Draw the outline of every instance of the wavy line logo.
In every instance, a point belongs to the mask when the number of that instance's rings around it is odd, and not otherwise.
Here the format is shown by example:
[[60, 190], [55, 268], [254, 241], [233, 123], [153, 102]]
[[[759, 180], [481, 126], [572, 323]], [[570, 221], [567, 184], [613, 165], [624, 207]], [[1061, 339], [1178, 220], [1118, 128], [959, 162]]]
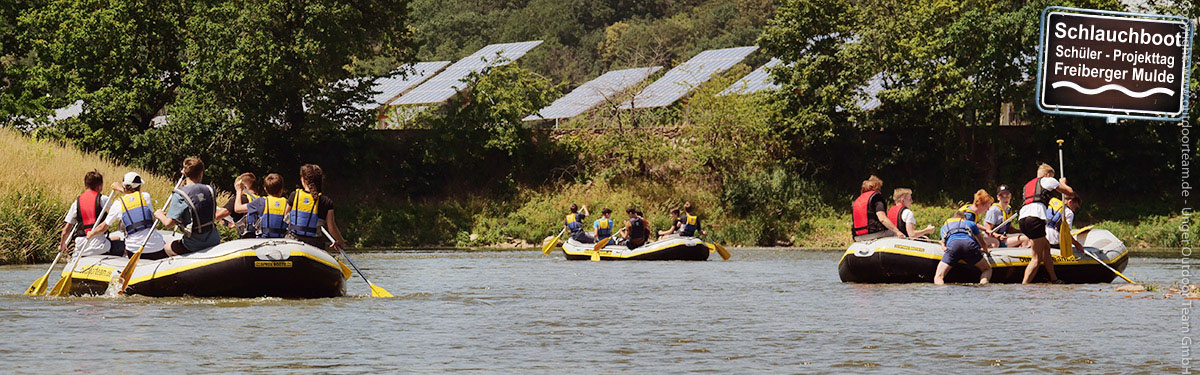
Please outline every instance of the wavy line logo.
[[1086, 95], [1096, 95], [1104, 92], [1113, 90], [1121, 92], [1128, 96], [1135, 98], [1143, 98], [1160, 93], [1171, 96], [1176, 95], [1174, 91], [1169, 89], [1160, 87], [1141, 92], [1132, 91], [1118, 84], [1108, 84], [1095, 89], [1090, 89], [1084, 88], [1073, 82], [1067, 81], [1058, 81], [1052, 83], [1050, 87], [1054, 88], [1067, 87]]

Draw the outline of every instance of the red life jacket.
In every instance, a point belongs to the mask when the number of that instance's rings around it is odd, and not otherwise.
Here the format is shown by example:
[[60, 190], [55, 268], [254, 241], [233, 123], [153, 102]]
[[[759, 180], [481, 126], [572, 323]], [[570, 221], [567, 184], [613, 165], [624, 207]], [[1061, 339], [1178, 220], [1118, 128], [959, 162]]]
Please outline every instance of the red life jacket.
[[887, 216], [892, 223], [903, 233], [907, 236], [907, 227], [902, 221], [901, 217], [904, 211], [909, 209], [907, 207], [900, 204], [896, 204], [888, 210]]
[[1023, 191], [1024, 200], [1022, 204], [1027, 205], [1033, 203], [1039, 203], [1048, 204], [1052, 196], [1053, 191], [1044, 189], [1040, 183], [1041, 177], [1036, 177], [1025, 184]]
[[93, 190], [88, 190], [80, 194], [76, 203], [77, 212], [76, 219], [85, 234], [89, 233], [92, 228], [97, 221], [97, 217], [101, 210], [100, 194]]
[[854, 201], [852, 206], [853, 226], [852, 231], [854, 235], [864, 235], [869, 233], [868, 229], [868, 225], [872, 222], [869, 204], [873, 197], [880, 193], [877, 191], [868, 191], [863, 193]]

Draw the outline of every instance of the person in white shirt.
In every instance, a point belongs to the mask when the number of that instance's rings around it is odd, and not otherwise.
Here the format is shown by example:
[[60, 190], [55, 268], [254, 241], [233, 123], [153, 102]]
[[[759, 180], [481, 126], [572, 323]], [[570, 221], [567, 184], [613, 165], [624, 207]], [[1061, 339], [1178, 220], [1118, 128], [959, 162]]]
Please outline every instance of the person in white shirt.
[[1027, 182], [1023, 188], [1024, 202], [1019, 214], [1018, 222], [1024, 233], [1033, 242], [1032, 249], [1032, 259], [1026, 269], [1022, 283], [1026, 284], [1031, 283], [1039, 267], [1044, 265], [1051, 283], [1061, 283], [1056, 274], [1053, 267], [1053, 259], [1050, 254], [1050, 245], [1046, 237], [1046, 207], [1052, 198], [1052, 194], [1056, 192], [1069, 195], [1074, 195], [1074, 191], [1066, 182], [1065, 178], [1056, 181], [1053, 177], [1055, 172], [1053, 168], [1043, 163], [1038, 168], [1036, 177]]
[[928, 224], [923, 230], [916, 230], [916, 225], [915, 212], [909, 207], [913, 204], [912, 191], [906, 188], [896, 188], [893, 193], [893, 198], [895, 205], [890, 208], [887, 213], [888, 219], [903, 233], [910, 238], [924, 236], [936, 230], [933, 226]]
[[104, 222], [100, 224], [87, 235], [89, 239], [106, 232], [110, 227], [120, 223], [125, 233], [125, 255], [132, 256], [145, 242], [145, 248], [140, 259], [151, 260], [162, 259], [168, 257], [163, 250], [165, 243], [163, 238], [154, 228], [153, 202], [149, 193], [141, 192], [142, 179], [136, 172], [128, 172], [122, 182], [113, 184], [113, 190], [123, 193], [122, 197], [113, 204]]
[[[76, 251], [82, 256], [106, 254], [110, 252], [111, 245], [106, 236], [93, 240], [86, 240], [85, 235], [90, 232], [95, 224], [104, 219], [100, 214], [108, 204], [109, 198], [101, 193], [103, 182], [103, 175], [94, 170], [85, 174], [84, 181], [86, 189], [72, 204], [63, 220], [64, 224], [59, 242], [60, 246], [60, 252], [65, 252], [69, 237], [73, 237]], [[112, 255], [121, 255], [121, 250]]]

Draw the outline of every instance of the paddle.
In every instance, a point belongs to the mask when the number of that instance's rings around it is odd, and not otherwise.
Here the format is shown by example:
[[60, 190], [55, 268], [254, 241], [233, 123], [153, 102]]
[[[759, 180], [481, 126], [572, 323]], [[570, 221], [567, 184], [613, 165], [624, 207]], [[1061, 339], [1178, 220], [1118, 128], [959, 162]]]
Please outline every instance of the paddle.
[[[50, 292], [52, 296], [64, 297], [69, 295], [72, 283], [72, 276], [76, 269], [82, 254], [82, 249], [76, 249], [76, 254], [74, 257], [74, 263], [70, 263], [72, 267], [71, 271], [62, 276], [58, 282], [54, 286]], [[108, 196], [108, 202], [102, 209], [96, 218], [96, 222], [92, 225], [92, 231], [102, 222], [114, 201], [115, 192], [111, 192]]]
[[[44, 294], [47, 290], [48, 282], [48, 278], [64, 251], [59, 251], [50, 266], [45, 273], [31, 284], [24, 293], [26, 295], [35, 296]], [[73, 238], [80, 224], [78, 223], [73, 224], [69, 234], [68, 234], [60, 247], [65, 248], [66, 244]]]
[[553, 246], [557, 245], [558, 241], [562, 234], [566, 232], [565, 226], [558, 234], [551, 239], [543, 246], [542, 251], [544, 254], [549, 255]]
[[[130, 258], [125, 267], [120, 274], [121, 281], [121, 285], [118, 291], [118, 295], [124, 295], [132, 274], [136, 268], [136, 265], [142, 254], [148, 241], [152, 235], [148, 234], [137, 251]], [[156, 216], [148, 230], [155, 230], [159, 221]], [[177, 189], [183, 182], [185, 177], [181, 175], [179, 179], [172, 190]], [[171, 201], [170, 197], [168, 197], [162, 209], [164, 211], [168, 209]]]
[[[1067, 221], [1066, 214], [1067, 206], [1065, 193], [1062, 198], [1063, 200], [1063, 216], [1059, 225], [1060, 251], [1060, 255], [1065, 259], [1069, 258], [1074, 256], [1073, 251], [1073, 237], [1071, 234], [1070, 225]], [[1059, 171], [1061, 177], [1065, 178], [1063, 150], [1062, 147], [1065, 140], [1059, 139], [1057, 140], [1059, 155], [1059, 162], [1060, 166]]]
[[[731, 255], [729, 251], [725, 247], [720, 244], [713, 241], [706, 241], [714, 248], [724, 261], [730, 259]], [[706, 240], [708, 239], [710, 238], [706, 238]]]
[[1089, 225], [1071, 232], [1071, 236], [1073, 237], [1077, 236], [1082, 233], [1089, 231], [1093, 229], [1094, 225]]
[[1115, 274], [1131, 284], [1135, 284], [1135, 282], [1101, 260], [1095, 255], [1085, 249], [1081, 249], [1081, 251], [1089, 256], [1095, 260], [1100, 264], [1107, 268]]
[[[369, 286], [371, 290], [371, 297], [395, 297], [385, 289], [374, 284], [367, 279], [367, 278], [355, 264], [347, 255], [341, 247], [342, 246], [332, 246], [338, 249], [341, 254], [359, 275]], [[325, 228], [321, 226], [322, 233], [333, 243], [337, 242]]]

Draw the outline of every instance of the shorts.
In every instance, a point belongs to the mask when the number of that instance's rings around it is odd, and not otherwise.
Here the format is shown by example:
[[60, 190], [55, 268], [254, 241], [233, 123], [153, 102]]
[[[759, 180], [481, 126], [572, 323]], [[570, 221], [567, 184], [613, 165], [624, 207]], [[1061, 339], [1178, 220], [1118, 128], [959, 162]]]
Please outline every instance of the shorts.
[[646, 238], [641, 238], [639, 239], [631, 239], [626, 242], [626, 245], [628, 249], [635, 249], [645, 244], [647, 240]]
[[169, 244], [171, 251], [178, 255], [183, 255], [194, 251], [188, 249], [183, 243], [183, 240], [177, 240], [173, 241]]
[[969, 265], [974, 265], [984, 258], [979, 246], [976, 242], [968, 240], [954, 240], [947, 243], [947, 248], [940, 262], [952, 265], [959, 260], [965, 260]]
[[[145, 252], [144, 250], [139, 259], [142, 260], [157, 260], [164, 259], [169, 257], [165, 251]], [[134, 254], [126, 250], [124, 254], [126, 258], [131, 258]]]
[[1033, 240], [1045, 238], [1046, 234], [1046, 223], [1044, 219], [1032, 216], [1030, 216], [1019, 219], [1019, 225], [1022, 231], [1029, 239]]

